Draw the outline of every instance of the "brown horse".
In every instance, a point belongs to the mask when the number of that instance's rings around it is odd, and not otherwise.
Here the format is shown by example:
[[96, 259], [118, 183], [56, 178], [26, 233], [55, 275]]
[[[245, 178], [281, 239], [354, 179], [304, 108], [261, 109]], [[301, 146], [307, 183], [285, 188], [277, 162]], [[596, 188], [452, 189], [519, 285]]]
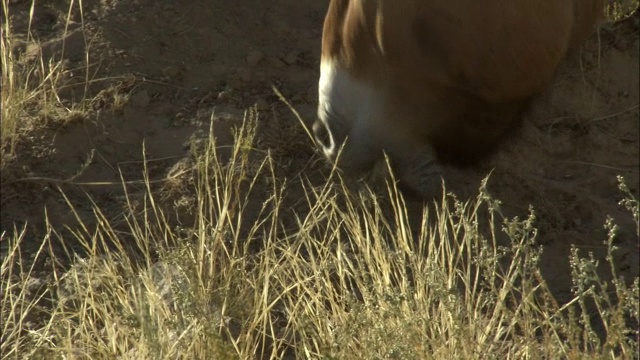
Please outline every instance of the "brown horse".
[[318, 119], [314, 125], [316, 141], [326, 157], [345, 171], [357, 174], [366, 173], [386, 152], [402, 184], [424, 198], [436, 195], [441, 181], [440, 163], [469, 164], [488, 154], [520, 116], [530, 100], [545, 89], [562, 59], [589, 36], [603, 17], [605, 0], [331, 0], [323, 30]]

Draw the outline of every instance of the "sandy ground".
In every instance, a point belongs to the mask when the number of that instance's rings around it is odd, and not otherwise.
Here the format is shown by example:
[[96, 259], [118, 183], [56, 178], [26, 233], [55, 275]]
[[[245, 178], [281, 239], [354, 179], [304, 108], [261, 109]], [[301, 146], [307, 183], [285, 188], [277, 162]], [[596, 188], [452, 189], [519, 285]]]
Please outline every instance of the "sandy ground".
[[[28, 227], [27, 243], [35, 247], [43, 237], [45, 208], [55, 229], [76, 223], [58, 189], [62, 189], [82, 216], [91, 216], [87, 193], [117, 222], [124, 205], [121, 177], [132, 182], [142, 179], [144, 143], [149, 179], [164, 179], [188, 165], [190, 146], [213, 125], [219, 146], [233, 143], [231, 130], [241, 123], [245, 109], [254, 105], [259, 109], [258, 149], [273, 151], [279, 178], [293, 182], [301, 176], [321, 180], [327, 172], [298, 121], [270, 88], [274, 83], [309, 124], [313, 120], [317, 101], [317, 84], [322, 21], [328, 2], [313, 0], [248, 0], [236, 1], [170, 0], [84, 1], [84, 23], [76, 9], [65, 33], [66, 1], [38, 2], [33, 23], [40, 48], [17, 42], [17, 50], [64, 57], [69, 84], [85, 82], [85, 50], [89, 50], [91, 91], [101, 96], [89, 106], [94, 110], [92, 116], [61, 126], [53, 123], [30, 134], [19, 149], [17, 158], [2, 174], [1, 230], [10, 232], [26, 223]], [[492, 170], [489, 191], [503, 202], [505, 214], [526, 216], [530, 204], [536, 209], [539, 243], [544, 247], [543, 270], [549, 284], [560, 301], [568, 299], [570, 287], [568, 254], [572, 244], [604, 263], [606, 231], [603, 226], [608, 214], [614, 217], [621, 228], [615, 244], [620, 248], [616, 255], [619, 271], [627, 278], [638, 277], [638, 239], [632, 217], [620, 204], [616, 175], [623, 175], [638, 198], [639, 118], [638, 14], [624, 22], [607, 25], [560, 69], [556, 83], [535, 104], [518, 131], [490, 159], [471, 169], [446, 169], [448, 188], [463, 198], [474, 195], [483, 176]], [[164, 182], [157, 188], [178, 212], [189, 204], [188, 183]], [[10, 1], [17, 40], [27, 27], [29, 1]], [[81, 87], [71, 87], [60, 95], [71, 102]], [[114, 106], [114, 98], [131, 93], [128, 103], [121, 107]], [[301, 199], [299, 187], [289, 187], [290, 197]], [[187, 210], [174, 221], [189, 224]], [[144, 187], [131, 183], [129, 191], [143, 193]], [[291, 202], [293, 211], [304, 211], [302, 204]], [[268, 196], [266, 192], [255, 194], [256, 200]]]

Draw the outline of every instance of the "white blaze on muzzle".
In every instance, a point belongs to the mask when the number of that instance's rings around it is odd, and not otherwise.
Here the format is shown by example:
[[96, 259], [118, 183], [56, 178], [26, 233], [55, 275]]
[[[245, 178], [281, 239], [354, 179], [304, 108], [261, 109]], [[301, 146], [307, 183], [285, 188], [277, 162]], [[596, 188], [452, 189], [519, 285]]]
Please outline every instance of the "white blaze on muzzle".
[[382, 98], [377, 90], [372, 86], [356, 79], [344, 69], [338, 66], [331, 60], [323, 59], [321, 63], [321, 70], [319, 86], [318, 120], [314, 126], [314, 131], [316, 135], [316, 141], [321, 147], [324, 155], [330, 160], [334, 161], [347, 137], [349, 140], [344, 147], [340, 162], [350, 167], [362, 167], [366, 163], [370, 162], [370, 151], [373, 146], [376, 131], [375, 127], [379, 125], [382, 114]]

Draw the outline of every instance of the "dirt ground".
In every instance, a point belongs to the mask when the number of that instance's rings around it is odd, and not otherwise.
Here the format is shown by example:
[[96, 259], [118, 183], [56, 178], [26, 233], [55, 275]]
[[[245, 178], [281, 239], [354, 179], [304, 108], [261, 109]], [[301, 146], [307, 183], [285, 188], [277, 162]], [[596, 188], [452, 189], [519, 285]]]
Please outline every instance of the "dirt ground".
[[[68, 84], [85, 82], [85, 51], [89, 52], [91, 92], [100, 96], [90, 104], [92, 115], [61, 126], [53, 123], [28, 135], [21, 145], [14, 161], [2, 173], [1, 230], [10, 232], [26, 223], [28, 227], [27, 242], [37, 246], [45, 234], [44, 209], [55, 229], [73, 224], [75, 219], [57, 188], [62, 189], [82, 216], [92, 214], [87, 193], [116, 221], [125, 204], [120, 177], [130, 182], [130, 191], [143, 193], [143, 187], [134, 183], [143, 177], [143, 145], [149, 178], [163, 182], [162, 190], [177, 210], [189, 203], [187, 192], [165, 180], [187, 166], [191, 144], [213, 125], [220, 147], [233, 143], [231, 130], [242, 122], [245, 109], [255, 105], [259, 111], [258, 148], [272, 151], [278, 166], [278, 176], [293, 181], [301, 175], [320, 180], [327, 172], [298, 121], [271, 89], [274, 84], [309, 124], [315, 115], [322, 20], [328, 2], [313, 0], [244, 0], [240, 1], [198, 0], [84, 0], [84, 21], [76, 8], [72, 13], [74, 21], [65, 29], [66, 1], [38, 2], [32, 27], [42, 46], [36, 47], [17, 41], [16, 49], [33, 56], [39, 52], [64, 57]], [[446, 169], [448, 188], [463, 198], [474, 195], [484, 175], [493, 170], [489, 185], [489, 192], [502, 201], [505, 214], [525, 216], [531, 204], [536, 210], [540, 244], [544, 245], [543, 270], [550, 286], [560, 301], [568, 299], [571, 284], [568, 257], [572, 244], [604, 263], [606, 231], [603, 226], [608, 214], [614, 217], [621, 228], [616, 241], [618, 270], [627, 278], [638, 277], [638, 238], [632, 217], [618, 202], [623, 198], [617, 187], [616, 175], [622, 175], [638, 198], [639, 169], [639, 112], [638, 14], [624, 22], [607, 25], [560, 69], [556, 83], [534, 105], [521, 127], [490, 159], [471, 169]], [[19, 41], [27, 26], [30, 1], [9, 1], [15, 33]], [[80, 91], [72, 86], [60, 96], [71, 101]], [[132, 95], [123, 106], [117, 106], [117, 101], [128, 94]], [[296, 186], [289, 188], [290, 195], [301, 197]], [[188, 225], [188, 214], [175, 220]]]

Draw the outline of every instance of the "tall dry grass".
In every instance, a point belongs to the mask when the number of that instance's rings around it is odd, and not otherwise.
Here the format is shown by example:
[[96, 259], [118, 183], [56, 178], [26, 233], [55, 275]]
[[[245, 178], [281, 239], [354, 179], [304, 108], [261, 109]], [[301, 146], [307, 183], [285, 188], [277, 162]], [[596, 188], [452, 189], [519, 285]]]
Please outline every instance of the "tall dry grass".
[[[0, 40], [0, 54], [2, 78], [1, 82], [0, 155], [1, 170], [16, 156], [16, 147], [20, 139], [29, 136], [44, 125], [53, 124], [61, 125], [86, 118], [91, 109], [89, 105], [91, 100], [88, 96], [89, 85], [93, 81], [90, 77], [90, 58], [87, 47], [81, 68], [69, 69], [63, 56], [73, 11], [82, 13], [82, 2], [70, 1], [59, 46], [61, 51], [56, 54], [48, 54], [42, 50], [41, 40], [32, 30], [35, 14], [43, 6], [31, 0], [28, 15], [28, 27], [18, 32], [14, 32], [12, 7], [9, 0], [2, 0], [2, 26]], [[80, 95], [70, 99], [68, 94], [77, 87], [81, 88]], [[82, 74], [74, 77], [73, 73]]]
[[[71, 238], [50, 228], [37, 258], [51, 256], [50, 249], [60, 243], [79, 242], [88, 253], [63, 274], [53, 267], [49, 279], [34, 279], [18, 248], [24, 232], [1, 239], [10, 243], [11, 251], [2, 260], [2, 336], [0, 348], [4, 358], [128, 358], [132, 359], [221, 358], [451, 359], [520, 358], [578, 359], [631, 358], [638, 357], [638, 279], [625, 283], [612, 263], [613, 282], [604, 282], [595, 270], [595, 259], [579, 257], [576, 249], [571, 256], [574, 298], [566, 304], [557, 304], [540, 274], [539, 259], [543, 249], [536, 244], [535, 212], [523, 219], [502, 217], [499, 203], [483, 190], [478, 198], [463, 202], [445, 195], [438, 208], [425, 213], [419, 233], [411, 232], [403, 199], [391, 184], [384, 201], [373, 193], [350, 194], [336, 181], [305, 191], [309, 212], [297, 217], [298, 229], [286, 231], [281, 227], [283, 186], [271, 181], [272, 191], [257, 221], [246, 224], [242, 214], [255, 186], [271, 178], [274, 164], [267, 155], [257, 158], [252, 152], [252, 125], [239, 129], [232, 158], [223, 163], [212, 134], [202, 151], [195, 153], [192, 171], [197, 197], [193, 227], [177, 229], [170, 225], [170, 215], [159, 203], [149, 184], [142, 202], [130, 200], [125, 229], [116, 229], [95, 205], [93, 227], [81, 219]], [[624, 205], [638, 218], [638, 201], [621, 184], [625, 197]], [[615, 250], [613, 239], [617, 230], [612, 220], [607, 223], [611, 235], [606, 240], [611, 255]], [[593, 328], [594, 318], [603, 323], [604, 335]], [[135, 247], [135, 258], [123, 244]]]
[[[1, 255], [0, 352], [3, 359], [108, 359], [291, 358], [378, 359], [526, 358], [569, 359], [638, 358], [638, 278], [624, 281], [613, 263], [615, 221], [606, 222], [611, 234], [605, 239], [614, 280], [605, 282], [596, 271], [596, 260], [572, 252], [573, 299], [558, 305], [540, 273], [539, 258], [543, 249], [536, 245], [535, 211], [523, 219], [502, 217], [499, 202], [482, 189], [479, 197], [465, 202], [445, 194], [439, 206], [425, 213], [420, 232], [412, 231], [403, 199], [391, 183], [382, 198], [372, 193], [351, 194], [336, 177], [320, 188], [308, 184], [305, 199], [309, 211], [296, 217], [296, 230], [282, 227], [285, 186], [274, 181], [274, 162], [266, 155], [256, 157], [252, 149], [255, 119], [250, 115], [244, 128], [239, 129], [230, 161], [222, 161], [212, 132], [204, 147], [193, 154], [193, 166], [189, 171], [194, 180], [195, 199], [193, 227], [175, 228], [169, 219], [174, 215], [161, 204], [148, 178], [142, 198], [128, 194], [124, 226], [113, 223], [95, 203], [92, 220], [85, 219], [68, 203], [80, 226], [61, 231], [50, 226], [36, 253], [23, 253], [20, 246], [27, 238], [26, 228], [0, 234], [0, 241], [8, 245]], [[5, 17], [2, 27], [2, 163], [13, 154], [19, 135], [49, 112], [77, 110], [58, 101], [63, 69], [58, 60], [39, 58], [28, 67], [13, 50], [7, 0], [2, 2]], [[272, 188], [256, 222], [242, 216], [255, 187], [266, 182]], [[70, 243], [78, 244], [86, 255], [64, 268], [57, 263], [56, 250]], [[638, 202], [621, 181], [623, 203], [638, 224]], [[602, 332], [593, 326], [600, 321]], [[74, 249], [65, 249], [72, 258]]]

